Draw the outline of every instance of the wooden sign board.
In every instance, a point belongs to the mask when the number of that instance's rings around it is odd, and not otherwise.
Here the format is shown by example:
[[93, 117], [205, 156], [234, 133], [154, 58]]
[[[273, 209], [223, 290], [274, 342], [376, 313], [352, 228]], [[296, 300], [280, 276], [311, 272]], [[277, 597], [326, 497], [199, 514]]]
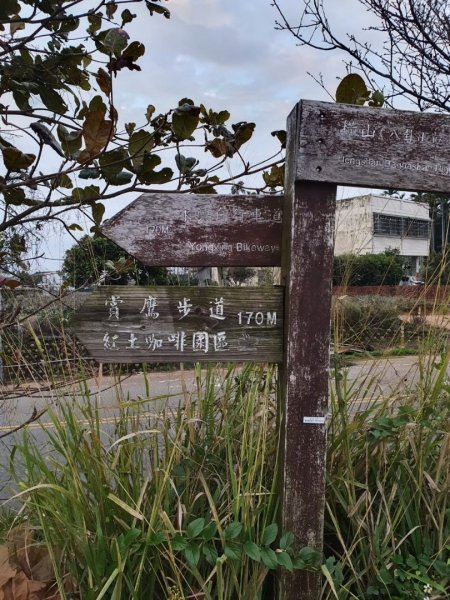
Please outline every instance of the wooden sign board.
[[277, 266], [281, 265], [282, 196], [231, 196], [211, 195], [159, 194], [144, 194], [106, 222], [101, 228], [102, 233], [123, 248], [131, 255], [147, 266], [245, 266], [250, 267]]
[[246, 362], [250, 361], [267, 362], [278, 362], [282, 361], [283, 303], [283, 292], [281, 288], [233, 288], [104, 286], [97, 289], [86, 301], [73, 322], [75, 333], [91, 355], [101, 363], [194, 362]]
[[433, 113], [422, 113], [308, 101], [301, 101], [294, 110], [297, 114], [296, 162], [294, 175], [296, 180], [323, 182], [354, 186], [448, 193], [450, 189], [450, 116]]

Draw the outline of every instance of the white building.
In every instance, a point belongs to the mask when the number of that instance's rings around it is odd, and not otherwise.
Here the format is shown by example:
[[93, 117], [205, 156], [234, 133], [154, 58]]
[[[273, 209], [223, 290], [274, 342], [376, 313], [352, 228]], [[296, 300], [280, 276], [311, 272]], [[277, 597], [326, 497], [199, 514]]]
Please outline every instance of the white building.
[[431, 228], [431, 223], [428, 204], [415, 202], [411, 200], [371, 194], [337, 201], [335, 255], [350, 254], [378, 254], [390, 249], [397, 249], [401, 256], [410, 258], [412, 274], [419, 271], [424, 258], [429, 255]]

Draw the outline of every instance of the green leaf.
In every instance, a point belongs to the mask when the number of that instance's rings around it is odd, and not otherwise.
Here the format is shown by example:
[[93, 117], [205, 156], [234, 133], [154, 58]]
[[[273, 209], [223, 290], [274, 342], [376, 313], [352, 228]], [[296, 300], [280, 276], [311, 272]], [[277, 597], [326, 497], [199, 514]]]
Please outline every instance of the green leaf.
[[25, 192], [21, 187], [16, 187], [18, 188], [13, 188], [8, 190], [4, 190], [3, 194], [5, 198], [6, 203], [12, 205], [20, 205], [24, 202], [26, 197]]
[[12, 89], [12, 94], [15, 102], [19, 110], [26, 111], [31, 110], [31, 107], [29, 103], [30, 93], [22, 87], [20, 89], [16, 88]]
[[187, 546], [188, 542], [185, 538], [183, 538], [181, 534], [176, 534], [173, 539], [171, 543], [172, 547], [175, 551], [180, 551], [184, 550]]
[[127, 171], [122, 171], [122, 172], [118, 174], [108, 178], [108, 182], [109, 184], [118, 186], [125, 185], [131, 182], [134, 176], [133, 174]]
[[231, 522], [224, 530], [224, 536], [225, 540], [232, 540], [237, 538], [240, 534], [242, 530], [242, 524], [239, 522]]
[[286, 146], [286, 140], [287, 134], [285, 130], [277, 130], [271, 132], [271, 135], [275, 137], [279, 140], [281, 144], [281, 148], [285, 148]]
[[61, 144], [64, 153], [69, 156], [74, 156], [81, 147], [82, 143], [82, 130], [70, 131], [62, 125], [58, 125], [57, 130], [57, 134]]
[[259, 547], [253, 542], [249, 540], [244, 543], [244, 552], [253, 560], [257, 562], [261, 562], [261, 552]]
[[235, 133], [234, 138], [234, 143], [233, 145], [237, 151], [244, 143], [250, 140], [253, 134], [255, 127], [255, 123], [242, 122], [237, 124], [233, 124], [232, 127]]
[[286, 532], [281, 538], [279, 544], [280, 549], [285, 550], [287, 550], [291, 548], [294, 542], [294, 534], [291, 532]]
[[154, 12], [160, 14], [169, 19], [170, 17], [170, 11], [166, 8], [160, 5], [155, 3], [148, 0], [146, 0], [146, 5], [150, 13], [152, 16]]
[[132, 122], [125, 124], [125, 129], [129, 136], [131, 136], [133, 133], [136, 127], [136, 123]]
[[66, 225], [66, 229], [73, 231], [83, 231], [83, 229], [79, 224], [75, 223], [74, 223], [67, 226]]
[[239, 561], [241, 557], [241, 551], [237, 546], [233, 545], [225, 545], [224, 549], [224, 553], [227, 557], [228, 558], [233, 561]]
[[[158, 531], [160, 532], [152, 532], [148, 539], [148, 545], [152, 546], [156, 546], [161, 544], [165, 542], [167, 538], [165, 533], [162, 531]], [[114, 264], [113, 267], [114, 269]]]
[[91, 185], [84, 188], [80, 188], [78, 187], [73, 189], [71, 196], [73, 199], [83, 204], [91, 204], [100, 198], [100, 188], [97, 186]]
[[93, 167], [94, 168], [85, 168], [80, 170], [78, 174], [78, 178], [86, 180], [87, 179], [98, 179], [100, 175], [100, 174], [97, 168]]
[[172, 129], [177, 139], [181, 141], [190, 138], [197, 127], [199, 123], [200, 108], [187, 103], [184, 103], [175, 110], [172, 117]]
[[190, 173], [193, 169], [198, 163], [198, 160], [192, 157], [186, 157], [178, 153], [175, 157], [175, 161], [178, 168], [181, 174], [185, 174]]
[[262, 543], [264, 546], [268, 546], [274, 542], [277, 536], [278, 532], [278, 527], [276, 523], [272, 523], [265, 528], [262, 535]]
[[154, 171], [147, 176], [145, 183], [149, 185], [152, 184], [158, 184], [162, 185], [171, 181], [173, 177], [173, 173], [172, 169], [168, 168], [164, 168], [160, 171]]
[[9, 16], [13, 15], [17, 15], [20, 13], [21, 7], [17, 0], [1, 0], [0, 5], [0, 20], [7, 20]]
[[218, 554], [214, 546], [213, 546], [209, 544], [205, 544], [202, 548], [202, 551], [207, 561], [210, 565], [215, 566], [216, 563], [218, 558]]
[[204, 529], [202, 533], [202, 539], [205, 541], [209, 541], [213, 539], [217, 531], [217, 526], [212, 520]]
[[128, 154], [124, 148], [120, 148], [113, 150], [109, 151], [102, 154], [99, 159], [99, 163], [102, 174], [107, 181], [111, 178], [119, 174], [122, 170], [128, 161]]
[[383, 107], [385, 99], [383, 93], [378, 90], [373, 92], [371, 96], [371, 100], [369, 102], [369, 106], [379, 107]]
[[35, 154], [29, 154], [23, 153], [18, 149], [12, 146], [7, 147], [1, 147], [1, 151], [3, 155], [3, 159], [6, 167], [9, 171], [17, 172], [21, 170], [26, 169], [32, 165], [36, 158]]
[[113, 54], [117, 57], [119, 57], [124, 49], [126, 48], [128, 43], [129, 37], [128, 33], [124, 29], [118, 28], [112, 28], [107, 31], [104, 37], [103, 42], [104, 47], [112, 54]]
[[200, 534], [203, 530], [205, 526], [205, 519], [203, 518], [198, 518], [188, 524], [186, 528], [186, 533], [189, 538], [194, 538], [200, 535]]
[[359, 75], [355, 73], [351, 73], [343, 78], [336, 91], [336, 103], [343, 103], [363, 105], [367, 99], [370, 93], [363, 78]]
[[276, 569], [278, 566], [278, 562], [277, 557], [275, 551], [270, 548], [261, 548], [261, 559], [264, 565], [270, 569]]
[[59, 175], [54, 179], [53, 186], [55, 189], [58, 188], [70, 189], [74, 187], [72, 181], [68, 175], [64, 173], [63, 173]]
[[304, 547], [298, 552], [298, 557], [302, 559], [307, 565], [318, 567], [321, 563], [321, 553], [316, 550], [316, 549], [308, 547]]
[[92, 204], [92, 215], [96, 226], [98, 227], [100, 224], [102, 220], [105, 211], [105, 207], [102, 203], [96, 202]]
[[135, 131], [130, 137], [129, 144], [129, 152], [134, 168], [139, 169], [143, 164], [145, 154], [151, 151], [154, 145], [154, 137], [148, 132], [144, 130]]
[[134, 61], [145, 54], [145, 45], [140, 42], [134, 41], [123, 51], [122, 56], [125, 57], [131, 57]]
[[200, 547], [197, 545], [193, 543], [189, 543], [184, 550], [184, 554], [189, 564], [196, 567], [200, 559]]
[[289, 571], [293, 571], [294, 568], [292, 560], [289, 554], [285, 551], [276, 553], [275, 554], [279, 565], [285, 568]]

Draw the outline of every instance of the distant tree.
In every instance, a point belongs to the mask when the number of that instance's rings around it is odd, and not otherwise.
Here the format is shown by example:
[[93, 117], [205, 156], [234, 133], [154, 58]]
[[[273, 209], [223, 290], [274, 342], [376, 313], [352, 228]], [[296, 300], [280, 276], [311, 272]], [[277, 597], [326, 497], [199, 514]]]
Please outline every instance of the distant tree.
[[62, 275], [64, 284], [79, 288], [95, 282], [112, 285], [125, 285], [131, 281], [141, 285], [163, 285], [168, 283], [168, 270], [163, 267], [144, 267], [113, 242], [106, 238], [98, 236], [94, 237], [87, 235], [79, 239], [79, 242], [66, 251], [62, 268]]
[[395, 251], [388, 250], [383, 253], [377, 254], [353, 255], [344, 255], [336, 256], [334, 260], [333, 279], [333, 285], [362, 286], [393, 285], [398, 285], [404, 272], [404, 259]]
[[375, 89], [382, 89], [389, 104], [398, 96], [404, 96], [417, 106], [419, 110], [433, 109], [448, 112], [450, 108], [450, 97], [448, 89], [448, 80], [450, 73], [450, 48], [449, 25], [450, 10], [448, 0], [354, 0], [354, 13], [361, 9], [377, 19], [370, 28], [380, 33], [378, 44], [371, 44], [367, 39], [367, 31], [362, 29], [359, 35], [353, 32], [341, 35], [332, 21], [331, 12], [336, 8], [336, 0], [299, 0], [299, 15], [291, 19], [284, 10], [284, 0], [271, 0], [278, 14], [276, 25], [279, 29], [289, 31], [300, 45], [324, 51], [341, 53], [348, 58], [347, 67], [349, 71], [360, 70]]
[[450, 284], [450, 243], [442, 248], [442, 250], [437, 252], [431, 252], [425, 263], [423, 271], [423, 276], [426, 282], [432, 285], [437, 285], [439, 284], [446, 285]]

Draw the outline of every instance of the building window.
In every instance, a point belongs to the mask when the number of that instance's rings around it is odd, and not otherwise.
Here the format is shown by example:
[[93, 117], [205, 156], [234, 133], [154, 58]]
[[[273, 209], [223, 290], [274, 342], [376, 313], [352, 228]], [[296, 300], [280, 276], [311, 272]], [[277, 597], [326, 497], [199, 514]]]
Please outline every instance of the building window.
[[374, 213], [374, 234], [377, 235], [392, 236], [396, 236], [400, 237], [402, 232], [402, 218], [400, 217], [385, 215]]
[[409, 218], [403, 218], [403, 234], [405, 237], [427, 239], [429, 238], [429, 222], [424, 220]]
[[374, 235], [378, 235], [392, 237], [405, 237], [419, 239], [428, 239], [430, 232], [430, 224], [428, 220], [417, 219], [406, 217], [402, 217], [373, 213], [373, 221]]

